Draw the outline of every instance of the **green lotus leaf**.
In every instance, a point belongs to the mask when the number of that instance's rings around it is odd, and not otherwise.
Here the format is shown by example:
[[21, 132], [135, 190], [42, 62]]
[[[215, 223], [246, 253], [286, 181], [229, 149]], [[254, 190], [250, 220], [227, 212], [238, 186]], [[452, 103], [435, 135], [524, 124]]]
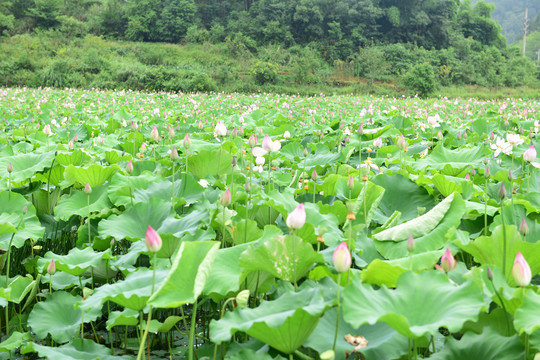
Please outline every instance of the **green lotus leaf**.
[[242, 270], [238, 260], [241, 256], [242, 252], [246, 250], [249, 244], [243, 244], [228, 248], [221, 249], [217, 254], [203, 291], [204, 294], [208, 294], [214, 297], [217, 295], [224, 296], [232, 292], [237, 292], [240, 287], [240, 282], [242, 278]]
[[391, 259], [406, 257], [408, 253], [405, 239], [412, 235], [415, 241], [415, 250], [417, 253], [441, 249], [447, 242], [446, 235], [451, 228], [458, 226], [465, 211], [465, 205], [463, 200], [459, 194], [453, 194], [427, 213], [415, 219], [388, 229], [373, 235], [377, 250], [385, 257]]
[[503, 226], [499, 225], [494, 230], [491, 236], [481, 236], [469, 244], [456, 243], [455, 244], [474, 257], [475, 261], [483, 265], [494, 265], [501, 269], [503, 268], [504, 239], [506, 236], [506, 271], [505, 276], [509, 284], [515, 284], [512, 273], [512, 268], [515, 257], [518, 251], [520, 251], [529, 264], [533, 276], [540, 273], [540, 242], [532, 243], [526, 242], [522, 240], [516, 226], [510, 225]]
[[518, 336], [506, 337], [499, 334], [494, 330], [490, 328], [485, 328], [482, 334], [476, 334], [471, 332], [466, 333], [459, 341], [451, 337], [443, 349], [430, 357], [430, 359], [439, 360], [452, 360], [456, 359], [465, 360], [479, 360], [520, 359], [524, 357], [524, 348]]
[[263, 230], [259, 228], [256, 222], [252, 220], [248, 219], [244, 219], [234, 225], [234, 231], [232, 235], [234, 244], [241, 244], [251, 242], [256, 240], [260, 238], [263, 234]]
[[[146, 202], [153, 198], [159, 198], [167, 201], [171, 199], [172, 191], [172, 181], [155, 181], [143, 188], [136, 189], [134, 192], [135, 202]], [[201, 198], [204, 191], [204, 188], [199, 184], [190, 176], [187, 178], [185, 184], [181, 174], [177, 174], [177, 176], [182, 178], [175, 180], [175, 197], [181, 197], [185, 199], [187, 203], [191, 204], [197, 201]]]
[[81, 166], [89, 161], [92, 158], [87, 153], [80, 150], [74, 150], [70, 152], [62, 152], [58, 153], [54, 162], [65, 166], [73, 165], [76, 166]]
[[75, 191], [73, 195], [60, 201], [55, 208], [55, 213], [57, 217], [63, 220], [68, 220], [73, 215], [78, 215], [83, 217], [87, 216], [89, 212], [100, 212], [111, 207], [111, 203], [107, 195], [107, 185], [104, 185], [93, 188], [91, 194], [87, 195], [82, 191]]
[[[75, 304], [82, 299], [80, 296], [74, 296], [64, 291], [55, 292], [44, 302], [38, 302], [33, 308], [28, 317], [28, 324], [39, 339], [44, 339], [49, 333], [55, 342], [60, 343], [64, 343], [69, 341], [74, 338], [75, 334], [79, 329], [80, 325], [83, 321], [83, 312], [79, 309], [75, 309]], [[94, 321], [101, 313], [101, 308], [96, 309], [89, 309], [84, 315], [84, 322]]]
[[[0, 248], [7, 249], [12, 238], [12, 246], [19, 248], [24, 245], [27, 239], [37, 240], [43, 237], [44, 233], [44, 229], [41, 224], [36, 215], [36, 210], [34, 206], [25, 199], [21, 194], [11, 192], [11, 197], [8, 192], [0, 192], [0, 223], [4, 223], [3, 227], [5, 231], [10, 230], [12, 226], [17, 228], [17, 231], [13, 237], [11, 232], [0, 232]], [[27, 212], [21, 222], [21, 219], [25, 205], [27, 205]]]
[[9, 285], [5, 287], [5, 277], [0, 278], [0, 284], [4, 287], [0, 293], [0, 297], [1, 297], [13, 303], [20, 304], [22, 301], [34, 287], [35, 281], [29, 273], [25, 276], [18, 275], [13, 278], [9, 279]]
[[158, 308], [166, 308], [177, 307], [187, 303], [194, 303], [202, 292], [211, 270], [212, 265], [217, 255], [219, 247], [219, 242], [211, 241], [205, 241], [203, 242], [182, 242], [179, 250], [172, 264], [170, 271], [164, 280], [149, 300], [149, 304]]
[[457, 175], [466, 168], [473, 167], [477, 168], [483, 166], [482, 162], [485, 156], [486, 148], [482, 146], [477, 146], [469, 148], [462, 147], [458, 149], [452, 150], [441, 145], [437, 145], [429, 155], [410, 164], [414, 169], [419, 170], [427, 168], [441, 170], [446, 167], [451, 170], [447, 175]]
[[36, 172], [40, 172], [49, 167], [50, 167], [55, 156], [53, 151], [40, 154], [33, 153], [23, 154], [19, 154], [11, 156], [4, 156], [0, 157], [0, 177], [7, 179], [9, 174], [7, 170], [9, 164], [11, 163], [13, 167], [13, 171], [10, 176], [12, 182], [24, 182], [32, 178]]
[[9, 338], [4, 341], [0, 343], [0, 352], [9, 352], [16, 349], [20, 347], [23, 342], [26, 341], [30, 340], [30, 334], [26, 332], [25, 333], [21, 333], [17, 331], [16, 331], [12, 333], [11, 333]]
[[524, 333], [531, 334], [539, 329], [540, 329], [540, 315], [538, 311], [540, 308], [540, 295], [531, 289], [528, 289], [525, 294], [525, 297], [522, 304], [516, 311], [514, 319], [514, 323], [516, 330], [518, 330], [520, 334]]
[[[110, 284], [106, 284], [96, 289], [93, 294], [78, 304], [78, 307], [85, 311], [97, 308], [101, 310], [101, 306], [108, 300], [112, 301], [126, 308], [140, 311], [146, 307], [147, 301], [151, 294], [153, 278], [153, 270], [145, 268], [141, 268], [130, 274], [123, 280]], [[154, 288], [157, 288], [169, 271], [160, 269], [156, 271], [156, 283]]]
[[[353, 327], [349, 324], [340, 315], [340, 319], [335, 354], [335, 360], [344, 360], [347, 358], [346, 353], [353, 354], [354, 346], [345, 341], [345, 335], [362, 336], [368, 341], [368, 345], [360, 350], [361, 354], [367, 359], [397, 359], [408, 352], [408, 339], [395, 331], [389, 326], [383, 322], [379, 322], [372, 325], [364, 325], [358, 328]], [[321, 353], [333, 347], [333, 335], [335, 331], [336, 323], [336, 309], [332, 308], [325, 312], [314, 331], [303, 346], [311, 347]]]
[[[362, 186], [362, 189], [358, 197], [354, 207], [350, 210], [356, 215], [356, 221], [352, 222], [355, 224], [365, 224], [367, 223], [368, 227], [378, 207], [384, 196], [385, 189], [382, 187], [377, 185], [367, 181], [366, 186]], [[367, 214], [364, 218], [364, 195], [366, 204], [365, 206]]]
[[[43, 275], [42, 279], [42, 283], [52, 283], [52, 288], [55, 290], [61, 290], [68, 289], [75, 286], [79, 286], [82, 283], [83, 286], [92, 280], [90, 278], [86, 279], [82, 279], [77, 276], [69, 274], [69, 273], [61, 271], [56, 271], [53, 275], [47, 274]], [[47, 264], [48, 267], [48, 261]]]
[[136, 326], [139, 321], [139, 312], [129, 308], [127, 308], [122, 311], [111, 311], [107, 320], [106, 325], [107, 330], [109, 330], [115, 326]]
[[284, 360], [286, 359], [279, 355], [275, 357], [271, 356], [268, 352], [256, 351], [252, 349], [241, 349], [234, 352], [228, 351], [226, 355], [226, 360], [242, 360], [246, 359], [255, 360]]
[[303, 241], [300, 237], [293, 235], [288, 235], [284, 236], [276, 236], [270, 239], [250, 245], [242, 254], [239, 259], [239, 263], [246, 272], [262, 270], [267, 272], [280, 279], [296, 282], [308, 273], [315, 263], [320, 263], [324, 262], [322, 255], [315, 252], [312, 245]]
[[317, 325], [320, 317], [332, 304], [334, 300], [325, 300], [321, 289], [306, 282], [300, 288], [298, 292], [288, 291], [275, 300], [264, 302], [256, 308], [237, 309], [231, 312], [227, 312], [222, 319], [217, 321], [213, 320], [210, 324], [210, 337], [212, 341], [218, 344], [231, 339], [232, 335], [238, 331], [242, 331], [255, 338], [268, 344], [274, 348], [287, 354], [292, 353], [305, 342]]
[[56, 269], [60, 271], [64, 271], [72, 275], [81, 276], [85, 271], [91, 267], [96, 267], [101, 263], [102, 259], [109, 258], [110, 256], [110, 249], [103, 252], [96, 252], [91, 248], [90, 247], [83, 249], [74, 248], [66, 255], [58, 255], [49, 251], [44, 256], [45, 259], [55, 259]]
[[120, 170], [120, 167], [116, 164], [111, 166], [105, 167], [98, 164], [93, 164], [86, 168], [69, 165], [64, 169], [64, 182], [66, 186], [77, 184], [81, 187], [84, 187], [88, 183], [93, 188], [101, 185], [108, 181], [116, 171]]
[[32, 352], [37, 352], [41, 358], [60, 360], [71, 360], [75, 359], [82, 360], [93, 360], [97, 359], [104, 360], [127, 360], [133, 358], [130, 356], [115, 356], [111, 355], [111, 350], [107, 347], [103, 345], [97, 344], [91, 340], [85, 339], [74, 339], [71, 343], [63, 345], [59, 347], [49, 347], [30, 342], [20, 353], [26, 354]]
[[[384, 195], [374, 216], [374, 220], [384, 223], [396, 211], [401, 212], [401, 221], [408, 221], [418, 216], [418, 208], [422, 207], [429, 210], [436, 204], [434, 200], [423, 187], [420, 187], [407, 178], [400, 174], [393, 174], [383, 173], [373, 177], [371, 181], [385, 189]], [[403, 201], [403, 194], [407, 194], [407, 201]]]
[[412, 338], [416, 338], [428, 333], [433, 334], [437, 332], [440, 327], [445, 327], [451, 332], [459, 331], [466, 320], [477, 320], [480, 312], [488, 309], [482, 294], [474, 283], [470, 282], [457, 286], [449, 281], [445, 274], [435, 270], [418, 273], [406, 272], [398, 278], [396, 290], [391, 291], [383, 286], [379, 290], [375, 290], [369, 285], [362, 284], [360, 279], [354, 279], [350, 285], [346, 286], [343, 295], [343, 315], [345, 320], [353, 326], [358, 327], [366, 323], [373, 324], [379, 321], [385, 322], [402, 335]]
[[215, 176], [224, 175], [229, 172], [232, 159], [232, 155], [228, 152], [222, 149], [223, 150], [202, 150], [188, 158], [188, 163], [189, 171], [195, 176], [199, 178], [205, 178], [209, 175]]
[[[134, 197], [131, 197], [132, 193], [137, 189], [143, 189], [147, 188], [149, 184], [159, 181], [160, 177], [149, 172], [144, 172], [138, 176], [134, 176], [133, 173], [129, 176], [124, 175], [117, 171], [111, 178], [108, 188], [108, 195], [112, 203], [117, 206], [125, 206], [131, 203], [132, 199], [135, 201]], [[131, 187], [131, 193], [130, 190], [130, 185]]]
[[301, 162], [301, 165], [306, 167], [306, 172], [307, 170], [311, 171], [313, 167], [320, 166], [325, 167], [335, 162], [341, 155], [333, 151], [329, 150], [327, 146], [319, 145], [315, 150], [314, 154], [309, 154], [305, 160]]

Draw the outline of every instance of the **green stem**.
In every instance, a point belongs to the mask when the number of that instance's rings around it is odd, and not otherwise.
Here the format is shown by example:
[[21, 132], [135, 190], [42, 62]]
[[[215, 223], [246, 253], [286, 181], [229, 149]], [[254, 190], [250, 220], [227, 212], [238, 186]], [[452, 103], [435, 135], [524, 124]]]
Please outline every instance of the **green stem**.
[[220, 146], [219, 156], [218, 160], [217, 177], [218, 180], [220, 178], [219, 173], [220, 173], [220, 169], [222, 153], [222, 147]]
[[338, 273], [337, 284], [337, 311], [336, 324], [332, 349], [333, 350], [335, 351], [337, 340], [339, 326], [340, 314], [340, 294], [341, 284], [340, 286], [341, 280], [341, 273]]
[[[149, 308], [149, 313], [148, 315], [146, 327], [141, 339], [139, 348], [138, 353], [137, 360], [140, 360], [141, 358], [144, 354], [144, 350], [146, 339], [148, 335], [151, 320], [152, 314], [152, 305], [150, 305]], [[156, 268], [157, 254], [158, 253], [154, 252], [153, 257], [153, 276], [152, 287], [150, 295], [152, 295], [154, 291], [155, 283]]]
[[[528, 360], [529, 354], [529, 334], [525, 332], [525, 352], [524, 359], [527, 360]], [[526, 293], [526, 287], [522, 287], [523, 298], [523, 302], [525, 301]]]
[[485, 182], [485, 199], [484, 224], [484, 236], [487, 236], [487, 232], [488, 228], [487, 223], [487, 209], [488, 197], [487, 190], [488, 184], [488, 180], [486, 177]]
[[367, 185], [368, 181], [365, 181], [363, 198], [364, 214], [364, 224], [365, 222], [366, 232], [368, 228], [367, 217]]
[[503, 273], [506, 279], [506, 249], [507, 245], [506, 232], [504, 217], [504, 210], [503, 212], [504, 204], [504, 199], [502, 199], [501, 202], [501, 221], [503, 228], [503, 262], [502, 267]]
[[132, 175], [128, 174], [128, 185], [130, 193], [130, 198], [132, 207], [134, 207], [133, 197], [132, 186], [131, 188], [130, 177]]
[[529, 193], [529, 189], [530, 175], [530, 164], [528, 164], [527, 167], [527, 193]]
[[88, 241], [91, 246], [92, 244], [91, 237], [91, 233], [90, 216], [90, 195], [87, 195], [87, 199], [88, 213]]
[[505, 313], [507, 329], [507, 334], [510, 334], [510, 327], [511, 327], [510, 323], [508, 319], [508, 313], [507, 311], [503, 300], [499, 293], [495, 287], [493, 281], [491, 281], [494, 291], [501, 304], [501, 306], [503, 310]]
[[172, 166], [172, 193], [171, 200], [173, 211], [175, 208], [175, 200], [174, 202], [175, 194], [175, 190], [174, 192], [175, 186], [175, 162], [173, 159]]
[[221, 248], [225, 248], [225, 215], [226, 207], [223, 207], [222, 217], [222, 221], [221, 232], [222, 236], [221, 240], [222, 240]]
[[188, 360], [193, 360], [194, 350], [194, 344], [195, 326], [196, 322], [197, 304], [197, 298], [193, 304], [192, 315], [189, 339]]

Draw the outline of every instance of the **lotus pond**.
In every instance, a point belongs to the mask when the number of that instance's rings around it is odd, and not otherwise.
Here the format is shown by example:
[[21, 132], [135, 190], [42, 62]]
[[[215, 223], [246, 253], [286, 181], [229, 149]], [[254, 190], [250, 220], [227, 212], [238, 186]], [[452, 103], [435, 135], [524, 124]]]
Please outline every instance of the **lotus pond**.
[[340, 97], [302, 97], [259, 94], [185, 94], [63, 90], [0, 89], [0, 249], [0, 308], [0, 358], [114, 359], [539, 359], [540, 346], [540, 166], [536, 151], [539, 147], [540, 100], [501, 100]]

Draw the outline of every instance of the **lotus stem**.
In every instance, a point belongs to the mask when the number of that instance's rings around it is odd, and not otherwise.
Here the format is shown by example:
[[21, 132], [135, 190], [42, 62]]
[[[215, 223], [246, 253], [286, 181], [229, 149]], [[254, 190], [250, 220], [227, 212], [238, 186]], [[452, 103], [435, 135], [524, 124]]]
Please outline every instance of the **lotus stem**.
[[[152, 316], [152, 305], [150, 305], [149, 308], [149, 314], [148, 314], [146, 327], [141, 339], [139, 348], [138, 353], [137, 360], [140, 360], [143, 355], [144, 357], [144, 348], [147, 336], [148, 336], [149, 329]], [[151, 295], [154, 293], [155, 282], [156, 268], [157, 256], [157, 252], [153, 252], [153, 263], [154, 263], [152, 284]]]
[[485, 182], [485, 199], [484, 224], [484, 236], [487, 236], [488, 225], [487, 224], [487, 205], [489, 198], [487, 192], [488, 180], [486, 177]]
[[340, 286], [341, 280], [341, 273], [338, 273], [337, 282], [337, 307], [336, 324], [332, 349], [334, 351], [335, 351], [337, 340], [339, 326], [340, 314], [340, 292], [341, 284]]
[[193, 360], [194, 350], [194, 344], [195, 326], [196, 322], [197, 304], [197, 299], [195, 299], [195, 301], [193, 305], [191, 323], [189, 337], [189, 345], [188, 356], [188, 360]]
[[501, 202], [501, 221], [503, 229], [503, 256], [502, 263], [503, 261], [502, 267], [503, 273], [506, 279], [506, 251], [507, 243], [506, 234], [506, 230], [504, 218], [504, 199], [502, 199]]
[[[219, 173], [220, 173], [220, 169], [222, 153], [222, 147], [220, 146], [218, 161], [217, 175], [217, 179], [219, 179], [220, 178]], [[187, 168], [185, 169], [187, 170]], [[187, 173], [187, 171], [185, 172]]]

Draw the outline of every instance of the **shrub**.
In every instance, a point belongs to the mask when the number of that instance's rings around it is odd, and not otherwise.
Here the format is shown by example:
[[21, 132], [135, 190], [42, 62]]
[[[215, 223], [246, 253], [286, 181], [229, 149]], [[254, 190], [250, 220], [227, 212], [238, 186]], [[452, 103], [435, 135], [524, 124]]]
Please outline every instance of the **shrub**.
[[257, 61], [251, 70], [251, 73], [254, 77], [257, 83], [261, 85], [267, 83], [274, 83], [276, 79], [278, 73], [279, 67], [276, 63], [268, 62]]
[[428, 63], [423, 63], [421, 64], [417, 64], [414, 66], [403, 76], [402, 81], [405, 87], [423, 97], [429, 96], [436, 90], [437, 86], [436, 78], [432, 66]]

